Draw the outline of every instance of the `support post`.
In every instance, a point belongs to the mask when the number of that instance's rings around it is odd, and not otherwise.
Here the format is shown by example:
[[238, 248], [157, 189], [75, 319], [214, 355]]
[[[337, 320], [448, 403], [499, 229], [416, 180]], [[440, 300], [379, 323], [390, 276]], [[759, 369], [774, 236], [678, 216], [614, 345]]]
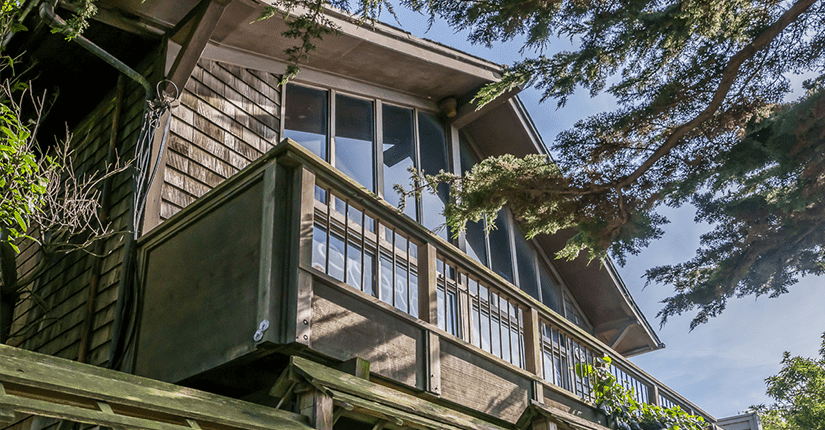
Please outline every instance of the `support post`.
[[359, 378], [369, 380], [370, 370], [370, 362], [360, 357], [355, 357], [351, 359], [344, 362], [339, 366], [339, 370], [353, 375]]
[[542, 416], [537, 418], [533, 423], [532, 430], [558, 430], [558, 426], [555, 422], [551, 421], [547, 418]]
[[334, 420], [333, 405], [333, 401], [331, 396], [313, 388], [312, 390], [299, 394], [298, 402], [299, 414], [309, 417], [309, 425], [313, 427], [317, 430], [332, 430]]
[[[186, 83], [194, 70], [222, 15], [228, 0], [203, 0], [166, 36], [173, 37], [185, 27], [189, 27], [181, 46], [165, 78], [172, 82], [177, 87], [179, 94], [183, 92]], [[157, 165], [158, 175], [147, 192], [147, 201], [143, 219], [139, 228], [143, 234], [160, 224], [160, 211], [163, 175], [166, 164], [166, 154], [160, 150], [163, 133], [156, 133], [152, 145], [152, 166]], [[170, 119], [171, 113], [167, 111], [160, 119], [159, 124], [166, 124]], [[165, 62], [167, 58], [165, 54], [158, 56]], [[167, 86], [163, 91], [171, 91], [171, 86]], [[165, 70], [165, 66], [159, 69]]]

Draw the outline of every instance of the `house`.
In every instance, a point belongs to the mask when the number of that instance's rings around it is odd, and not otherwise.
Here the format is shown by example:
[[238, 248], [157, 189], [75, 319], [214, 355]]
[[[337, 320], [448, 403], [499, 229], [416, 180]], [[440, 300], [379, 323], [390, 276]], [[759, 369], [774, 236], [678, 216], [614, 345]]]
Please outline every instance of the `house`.
[[757, 413], [753, 412], [743, 413], [739, 415], [719, 419], [716, 424], [720, 428], [727, 430], [762, 430], [761, 422]]
[[[565, 233], [527, 240], [506, 208], [499, 213], [496, 229], [486, 236], [484, 221], [472, 224], [456, 240], [442, 228], [447, 189], [408, 200], [402, 212], [392, 185], [408, 181], [407, 168], [464, 172], [484, 157], [510, 153], [518, 156], [547, 152], [515, 90], [478, 110], [470, 101], [480, 87], [501, 77], [503, 67], [379, 23], [364, 25], [333, 9], [326, 12], [341, 34], [325, 37], [299, 75], [287, 85], [279, 85], [286, 66], [283, 16], [254, 22], [266, 6], [258, 0], [97, 1], [99, 11], [84, 38], [68, 44], [47, 28], [72, 12], [69, 4], [33, 6], [26, 18], [31, 34], [15, 36], [11, 43], [41, 61], [44, 79], [61, 87], [69, 101], [57, 106], [55, 117], [69, 117], [79, 173], [106, 169], [114, 154], [135, 158], [141, 169], [136, 182], [127, 175], [114, 176], [104, 187], [103, 212], [121, 234], [104, 241], [97, 255], [76, 254], [47, 261], [49, 267], [16, 303], [9, 345], [149, 378], [113, 377], [136, 390], [166, 382], [293, 413], [286, 417], [319, 429], [606, 429], [605, 417], [594, 407], [590, 381], [576, 374], [575, 367], [608, 354], [613, 360], [612, 373], [643, 402], [664, 406], [678, 405], [713, 422], [712, 417], [626, 359], [663, 347], [610, 262], [588, 265], [586, 260], [561, 261], [551, 258], [567, 239]], [[21, 251], [19, 279], [39, 265], [36, 244]], [[179, 93], [179, 103], [146, 105], [157, 87]], [[168, 411], [155, 420], [209, 428], [188, 416], [173, 418]], [[39, 430], [47, 425], [28, 418], [11, 422], [9, 428]], [[79, 367], [90, 378], [105, 378], [108, 373]], [[154, 134], [145, 130], [147, 116], [157, 121]], [[57, 360], [54, 368], [73, 368]], [[155, 392], [174, 389], [159, 384]]]

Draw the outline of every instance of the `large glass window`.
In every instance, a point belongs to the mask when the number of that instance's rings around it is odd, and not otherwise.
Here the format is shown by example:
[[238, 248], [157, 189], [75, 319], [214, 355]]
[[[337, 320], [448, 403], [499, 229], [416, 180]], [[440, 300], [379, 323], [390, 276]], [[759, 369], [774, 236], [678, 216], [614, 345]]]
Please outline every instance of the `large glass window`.
[[[284, 122], [284, 136], [293, 139], [371, 191], [382, 193], [384, 198], [397, 207], [401, 198], [393, 188], [395, 184], [402, 184], [407, 190], [411, 187], [409, 168], [421, 168], [425, 173], [434, 174], [442, 170], [450, 172], [449, 153], [444, 125], [437, 115], [403, 107], [381, 104], [381, 135], [377, 137], [375, 107], [377, 102], [339, 94], [334, 95], [334, 112], [329, 112], [330, 100], [329, 92], [291, 84], [285, 90], [287, 100]], [[449, 198], [449, 188], [445, 183], [437, 187], [437, 194], [423, 193], [420, 200], [408, 199], [403, 212], [449, 241], [449, 235], [445, 228], [444, 208]], [[383, 161], [379, 167], [375, 162], [377, 151], [376, 138], [378, 138]], [[329, 122], [334, 123], [334, 140], [329, 139]], [[381, 191], [376, 189], [379, 176], [383, 183]], [[331, 158], [329, 147], [334, 153]]]
[[284, 138], [291, 138], [324, 160], [328, 160], [327, 153], [327, 137], [328, 129], [327, 120], [328, 116], [327, 111], [328, 102], [326, 91], [318, 90], [289, 84], [286, 88], [287, 102], [284, 121]]
[[[516, 225], [511, 222], [509, 214], [506, 209], [501, 209], [496, 220], [496, 229], [487, 234], [485, 230], [485, 219], [475, 223], [467, 222], [465, 233], [465, 249], [467, 254], [487, 266], [510, 282], [515, 283], [514, 273], [518, 273], [518, 287], [550, 308], [586, 330], [590, 330], [584, 318], [569, 299], [565, 302], [562, 298], [561, 288], [551, 275], [546, 263]], [[477, 162], [466, 137], [461, 134], [459, 144], [460, 166], [463, 174], [468, 173]], [[515, 268], [513, 265], [511, 239], [515, 249]]]
[[543, 264], [539, 264], [539, 268], [541, 291], [541, 301], [544, 305], [562, 315], [562, 311], [560, 295], [560, 289], [553, 280], [548, 271]]
[[374, 191], [374, 149], [373, 102], [340, 95], [336, 95], [335, 134], [335, 167], [371, 191]]
[[[419, 112], [418, 117], [421, 166], [424, 173], [429, 174], [436, 174], [442, 171], [450, 172], [448, 154], [444, 128], [436, 116]], [[449, 189], [447, 184], [442, 183], [437, 186], [436, 195], [428, 192], [422, 194], [422, 224], [432, 231], [436, 231], [443, 239], [448, 240], [448, 232], [444, 226], [446, 221], [443, 213], [445, 206], [449, 199]]]
[[[466, 225], [465, 235], [466, 245], [466, 253], [484, 265], [488, 264], [486, 245], [485, 221], [483, 219], [477, 222], [468, 222]], [[472, 154], [463, 135], [460, 139], [460, 156], [461, 174], [463, 175], [470, 171], [476, 163], [476, 159]]]
[[[409, 167], [415, 167], [415, 156], [413, 110], [384, 104], [382, 108], [383, 136], [382, 146], [383, 158], [383, 191], [385, 200], [397, 207], [400, 201], [400, 196], [393, 188], [395, 184], [402, 184], [409, 189], [410, 177]], [[414, 199], [407, 199], [404, 211], [411, 218], [416, 219], [416, 203]]]
[[491, 266], [492, 270], [510, 282], [515, 284], [513, 273], [512, 256], [510, 245], [510, 234], [511, 228], [508, 215], [506, 209], [502, 208], [499, 212], [495, 224], [496, 228], [490, 231], [489, 236]]
[[527, 240], [520, 230], [517, 226], [514, 231], [516, 254], [519, 278], [519, 288], [538, 300], [541, 300], [539, 293], [538, 278], [536, 274], [536, 269], [537, 257], [535, 251], [529, 244]]

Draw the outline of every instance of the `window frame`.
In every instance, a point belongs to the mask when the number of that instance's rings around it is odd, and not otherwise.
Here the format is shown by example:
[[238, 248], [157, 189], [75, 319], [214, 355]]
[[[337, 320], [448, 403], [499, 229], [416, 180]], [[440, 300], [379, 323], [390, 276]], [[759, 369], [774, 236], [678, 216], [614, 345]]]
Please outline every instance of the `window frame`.
[[[336, 156], [335, 127], [336, 119], [336, 99], [338, 95], [371, 102], [373, 107], [373, 135], [372, 192], [386, 201], [384, 190], [383, 129], [383, 105], [412, 110], [413, 127], [414, 165], [419, 169], [421, 165], [421, 148], [419, 118], [419, 114], [429, 114], [440, 118], [441, 114], [437, 108], [427, 109], [415, 104], [368, 95], [360, 94], [317, 83], [302, 81], [292, 81], [282, 87], [281, 109], [282, 113], [280, 124], [280, 135], [284, 136], [286, 128], [285, 112], [288, 101], [288, 86], [299, 86], [325, 92], [327, 96], [327, 125], [325, 146], [328, 160], [323, 160], [338, 170]], [[450, 131], [451, 127], [448, 122], [442, 122], [447, 160], [446, 164], [451, 170], [455, 169], [455, 155], [453, 149], [454, 143]], [[424, 216], [422, 199], [416, 199], [411, 203], [415, 205], [415, 221], [421, 224]], [[453, 240], [449, 238], [448, 242], [455, 244]]]
[[[524, 238], [533, 251], [534, 270], [537, 277], [538, 298], [531, 296], [554, 313], [558, 314], [575, 325], [593, 334], [593, 326], [571, 293], [542, 247], [537, 244], [534, 239]], [[505, 206], [505, 211], [509, 232], [510, 256], [514, 279], [512, 283], [517, 289], [527, 293], [520, 284], [515, 233], [517, 228], [522, 235], [520, 226], [516, 223], [511, 211]], [[545, 267], [552, 280], [559, 290], [560, 310], [556, 311], [544, 304], [539, 272], [541, 264]], [[460, 151], [460, 140], [463, 139], [470, 154], [477, 160], [484, 159], [476, 149], [472, 137], [465, 132], [459, 131], [462, 137], [454, 142], [454, 151]], [[566, 303], [568, 299], [584, 322], [584, 327], [571, 319], [572, 315], [568, 315]], [[487, 264], [479, 263], [492, 270], [492, 263], [491, 246], [489, 235], [485, 235], [484, 239], [487, 256]], [[461, 232], [458, 242], [458, 248], [467, 255], [465, 232]], [[454, 166], [455, 170], [463, 174], [460, 164]], [[486, 227], [488, 221], [485, 216], [482, 221]]]

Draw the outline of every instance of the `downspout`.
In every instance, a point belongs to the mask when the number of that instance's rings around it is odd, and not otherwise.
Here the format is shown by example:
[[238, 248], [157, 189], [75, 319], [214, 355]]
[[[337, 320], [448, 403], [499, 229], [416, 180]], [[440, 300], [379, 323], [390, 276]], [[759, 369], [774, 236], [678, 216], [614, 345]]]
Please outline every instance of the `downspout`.
[[[121, 268], [121, 278], [119, 284], [112, 338], [108, 364], [108, 368], [114, 368], [116, 364], [116, 357], [120, 350], [121, 334], [124, 321], [126, 290], [131, 285], [130, 281], [133, 275], [134, 255], [134, 250], [136, 238], [136, 230], [134, 215], [136, 208], [132, 205], [127, 221], [127, 230], [132, 233], [125, 236], [124, 253]], [[82, 36], [77, 36], [72, 40], [142, 86], [145, 92], [145, 100], [143, 114], [144, 121], [149, 108], [149, 104], [152, 99], [153, 91], [148, 81], [139, 73], [92, 42]], [[54, 13], [53, 7], [46, 2], [40, 4], [39, 10], [41, 19], [53, 28], [60, 29], [65, 25], [65, 21]]]

